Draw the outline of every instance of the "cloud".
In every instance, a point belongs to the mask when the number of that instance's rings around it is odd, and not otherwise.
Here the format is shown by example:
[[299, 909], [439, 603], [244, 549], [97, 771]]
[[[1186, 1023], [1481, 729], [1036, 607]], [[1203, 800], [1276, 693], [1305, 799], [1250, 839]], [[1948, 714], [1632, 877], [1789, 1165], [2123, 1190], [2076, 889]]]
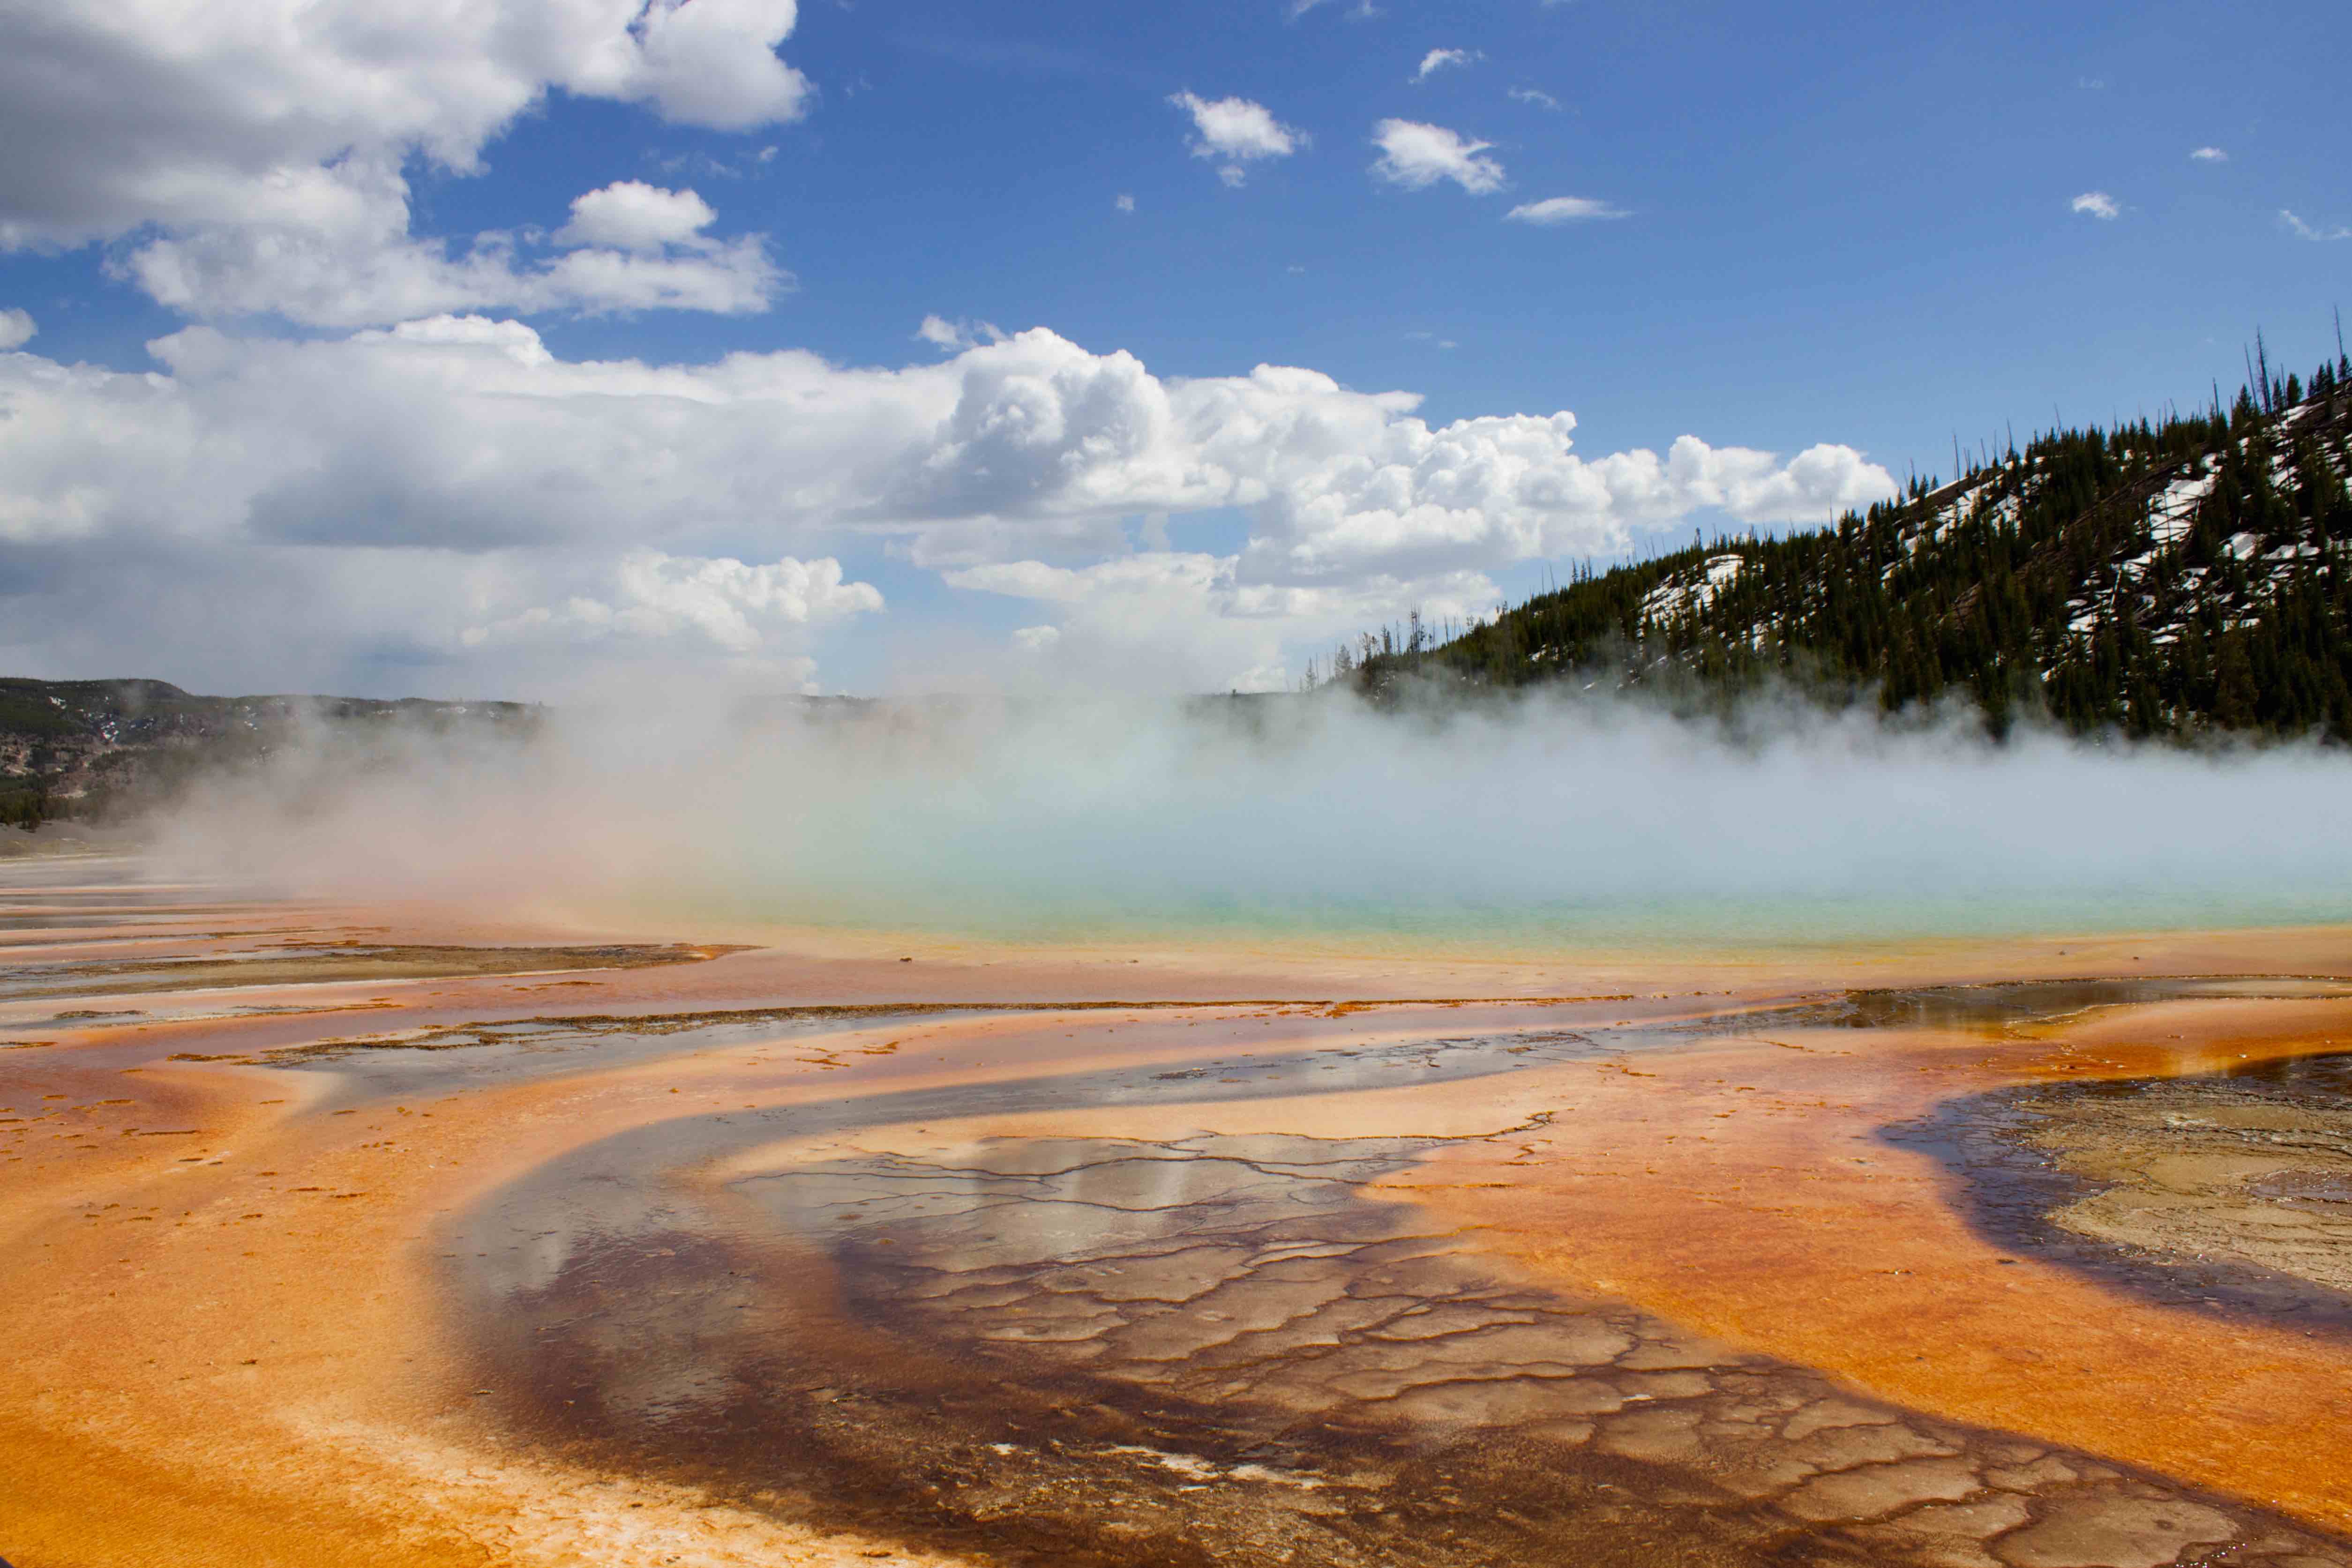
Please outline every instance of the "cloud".
[[948, 352], [959, 352], [981, 343], [1002, 341], [1007, 335], [991, 322], [964, 319], [950, 320], [935, 314], [925, 315], [915, 334], [916, 339]]
[[649, 150], [645, 158], [649, 166], [671, 177], [691, 175], [726, 180], [758, 178], [781, 156], [782, 147], [772, 143], [756, 148], [742, 148], [721, 157], [706, 149], [699, 148], [656, 155]]
[[636, 550], [619, 560], [611, 601], [575, 596], [554, 607], [533, 607], [500, 621], [467, 628], [459, 640], [467, 647], [522, 641], [592, 643], [615, 637], [665, 639], [695, 632], [727, 653], [746, 654], [760, 651], [775, 622], [797, 626], [883, 610], [882, 595], [869, 584], [845, 581], [839, 562], [831, 557], [805, 562], [786, 557], [771, 565], [752, 566], [733, 558], [680, 558], [655, 550]]
[[16, 355], [0, 366], [11, 439], [0, 451], [0, 541], [25, 544], [163, 534], [417, 549], [491, 551], [539, 541], [719, 556], [666, 541], [759, 537], [793, 554], [845, 530], [914, 538], [936, 561], [995, 528], [996, 559], [1139, 513], [1245, 507], [1265, 538], [1309, 544], [1297, 559], [1311, 576], [1328, 557], [1376, 558], [1386, 538], [1412, 553], [1441, 537], [1496, 542], [1475, 565], [1570, 549], [1604, 552], [1626, 532], [1717, 505], [1744, 519], [1820, 518], [1894, 486], [1848, 447], [1819, 447], [1783, 468], [1769, 455], [1682, 438], [1664, 460], [1641, 450], [1587, 461], [1572, 451], [1572, 414], [1481, 416], [1431, 428], [1410, 392], [1358, 392], [1313, 370], [1261, 366], [1245, 375], [1162, 381], [1128, 352], [1093, 353], [1042, 328], [966, 347], [943, 362], [893, 371], [840, 368], [807, 352], [738, 353], [704, 366], [560, 360], [522, 323], [456, 316], [307, 343], [186, 329], [152, 345], [163, 372], [135, 375]]
[[1572, 414], [1483, 416], [1430, 428], [1409, 392], [1358, 392], [1313, 370], [1261, 366], [1245, 375], [1164, 382], [1126, 351], [1095, 354], [1042, 328], [964, 348], [945, 362], [892, 371], [845, 369], [803, 351], [733, 355], [707, 366], [559, 360], [520, 322], [442, 318], [331, 341], [292, 342], [190, 328], [152, 345], [165, 373], [131, 375], [18, 356], [0, 367], [12, 440], [0, 449], [0, 538], [20, 544], [158, 531], [397, 549], [494, 549], [533, 539], [635, 548], [658, 538], [760, 534], [786, 549], [843, 528], [955, 543], [972, 524], [1000, 527], [1011, 554], [1063, 533], [1062, 524], [1238, 506], [1254, 511], [1269, 538], [1347, 541], [1348, 554], [1376, 554], [1381, 534], [1515, 538], [1493, 561], [1569, 548], [1593, 550], [1698, 506], [1723, 506], [1743, 519], [1821, 518], [1888, 478], [1845, 447], [1819, 447], [1783, 469], [1767, 455], [1680, 440], [1666, 460], [1641, 451], [1586, 461], [1571, 451]]
[[[525, 310], [572, 309], [593, 315], [653, 309], [680, 309], [721, 314], [750, 314], [764, 311], [793, 284], [791, 277], [772, 265], [761, 236], [746, 235], [724, 244], [696, 247], [696, 254], [656, 256], [597, 249], [574, 250], [520, 274], [508, 301], [499, 299], [496, 289], [445, 303], [441, 308], [476, 308], [504, 304]], [[382, 313], [345, 313], [341, 321], [382, 319]]]
[[1432, 48], [1423, 57], [1411, 79], [1414, 85], [1425, 81], [1433, 73], [1449, 67], [1465, 68], [1484, 58], [1480, 51], [1454, 48]]
[[100, 4], [26, 8], [9, 24], [9, 49], [0, 52], [0, 250], [66, 247], [149, 234], [116, 269], [173, 308], [209, 314], [268, 310], [282, 292], [291, 319], [330, 325], [460, 307], [739, 308], [774, 282], [756, 278], [757, 242], [656, 276], [603, 258], [552, 269], [559, 277], [517, 283], [509, 240], [479, 235], [458, 252], [411, 235], [407, 164], [414, 160], [459, 176], [480, 172], [483, 148], [551, 90], [644, 105], [668, 122], [733, 131], [793, 120], [806, 110], [808, 83], [773, 53], [797, 19], [793, 0], [495, 0], [453, 7], [386, 7], [369, 0], [258, 0], [225, 7], [180, 0], [103, 0]]
[[1408, 576], [1450, 568], [1490, 569], [1529, 559], [1620, 550], [1633, 536], [1703, 509], [1718, 509], [1741, 521], [1822, 521], [1893, 492], [1892, 476], [1848, 445], [1816, 444], [1784, 464], [1767, 451], [1713, 447], [1693, 435], [1677, 438], [1664, 457], [1643, 448], [1586, 460], [1572, 451], [1573, 414], [1482, 416], [1433, 428], [1402, 410], [1335, 389], [1310, 400], [1293, 381], [1313, 371], [1262, 372], [1249, 386], [1220, 382], [1220, 394], [1244, 406], [1223, 416], [1234, 428], [1248, 428], [1251, 405], [1263, 409], [1260, 440], [1273, 444], [1274, 478], [1242, 556], [1252, 580], [1273, 582], [1348, 581], [1373, 571]]
[[1159, 683], [1200, 689], [1281, 690], [1289, 681], [1285, 645], [1292, 641], [1325, 642], [1419, 607], [1426, 615], [1463, 617], [1492, 608], [1501, 595], [1493, 582], [1477, 571], [1451, 571], [1412, 580], [1376, 574], [1354, 583], [1314, 586], [1253, 583], [1243, 578], [1239, 556], [1151, 550], [1076, 569], [1029, 559], [967, 568], [944, 574], [951, 589], [1019, 598], [1054, 606], [1060, 622], [1015, 632], [1015, 645], [1032, 655], [1052, 654], [1066, 666], [1116, 685], [1156, 669]]
[[1223, 161], [1218, 173], [1228, 186], [1238, 186], [1245, 181], [1244, 165], [1250, 162], [1289, 156], [1310, 142], [1305, 132], [1278, 121], [1263, 105], [1236, 97], [1213, 100], [1203, 99], [1188, 90], [1171, 95], [1168, 101], [1190, 114], [1197, 134], [1190, 148], [1194, 157]]
[[2214, 146], [2203, 146], [2196, 149], [2189, 155], [2193, 161], [2208, 162], [2227, 162], [2229, 156], [2225, 151]]
[[610, 247], [639, 254], [658, 254], [672, 246], [693, 246], [708, 245], [699, 233], [716, 220], [716, 212], [693, 190], [670, 191], [636, 181], [621, 181], [575, 198], [571, 205], [572, 220], [553, 236], [558, 244]]
[[2279, 214], [2282, 225], [2297, 237], [2316, 242], [2326, 242], [2352, 239], [2352, 227], [2338, 225], [2331, 229], [2320, 228], [2308, 223], [2291, 210], [2281, 208]]
[[1471, 194], [1486, 194], [1502, 189], [1506, 174], [1498, 162], [1479, 155], [1494, 144], [1467, 139], [1442, 127], [1396, 119], [1384, 119], [1375, 125], [1373, 141], [1381, 154], [1371, 166], [1372, 173], [1390, 183], [1412, 190], [1424, 189], [1441, 180], [1452, 180]]
[[1510, 89], [1507, 95], [1511, 100], [1536, 105], [1549, 110], [1559, 110], [1561, 107], [1560, 101], [1551, 95], [1539, 89], [1521, 87]]
[[34, 318], [26, 311], [19, 308], [0, 308], [0, 351], [16, 350], [36, 336], [37, 329]]
[[1122, 193], [1114, 197], [1114, 207], [1119, 212], [1125, 214], [1133, 214], [1137, 209], [1136, 198], [1130, 193]]
[[[573, 70], [562, 86], [583, 94], [651, 104], [669, 121], [723, 131], [740, 131], [794, 119], [803, 112], [810, 89], [806, 79], [773, 54], [797, 22], [793, 0], [651, 0], [645, 6], [596, 6], [593, 13], [617, 21], [632, 47], [624, 47], [609, 37], [597, 39], [594, 61]], [[575, 4], [556, 7], [578, 15], [591, 9]]]
[[2115, 198], [2104, 192], [2092, 191], [2074, 196], [2070, 204], [2071, 210], [2076, 214], [2086, 214], [2103, 221], [2111, 221], [2120, 216], [2121, 207]]
[[1622, 218], [1629, 215], [1625, 211], [1596, 199], [1562, 196], [1517, 205], [1507, 213], [1505, 219], [1540, 226], [1554, 226], [1575, 222]]
[[669, 121], [731, 131], [796, 119], [806, 108], [807, 82], [772, 53], [797, 19], [793, 0], [654, 0], [643, 5], [603, 0], [488, 0], [457, 7], [388, 7], [368, 0], [256, 0], [228, 7], [178, 0], [105, 0], [99, 4], [27, 8], [10, 24], [10, 47], [0, 59], [0, 242], [67, 245], [118, 235], [151, 222], [167, 226], [239, 222], [250, 208], [347, 155], [375, 162], [414, 153], [460, 173], [476, 171], [481, 149], [553, 87], [585, 97], [644, 103]]
[[[1420, 593], [1541, 556], [1612, 553], [1636, 535], [1706, 509], [1748, 521], [1819, 520], [1895, 491], [1893, 478], [1850, 446], [1820, 444], [1790, 458], [1683, 437], [1666, 452], [1576, 452], [1573, 415], [1505, 413], [1430, 424], [1409, 392], [1357, 392], [1314, 370], [1261, 365], [1242, 375], [1162, 379], [1126, 351], [1095, 353], [1043, 328], [1005, 335], [943, 319], [922, 339], [951, 355], [897, 369], [842, 367], [807, 351], [738, 352], [702, 365], [562, 359], [525, 323], [456, 314], [330, 339], [295, 340], [192, 327], [153, 341], [154, 371], [121, 372], [18, 352], [0, 359], [0, 641], [19, 668], [167, 660], [166, 674], [267, 685], [292, 663], [373, 689], [423, 662], [465, 670], [478, 692], [536, 656], [551, 679], [652, 646], [741, 646], [739, 623], [761, 632], [760, 650], [856, 619], [858, 584], [822, 574], [860, 548], [892, 551], [916, 570], [991, 572], [966, 583], [1070, 604], [1128, 605], [1153, 580], [1171, 596], [1169, 614], [1064, 612], [1067, 655], [1120, 632], [1183, 646], [1200, 679], [1223, 685], [1269, 664], [1286, 635]], [[1228, 510], [1245, 519], [1247, 542], [1210, 562], [1165, 549], [1151, 568], [1121, 568], [1133, 519]]]
[[[479, 235], [465, 248], [408, 235], [407, 183], [394, 169], [345, 162], [283, 193], [279, 211], [255, 211], [239, 225], [214, 225], [152, 240], [110, 266], [161, 303], [198, 318], [272, 314], [313, 326], [358, 326], [480, 309], [614, 311], [684, 309], [727, 314], [761, 312], [793, 284], [756, 235], [719, 242], [697, 232], [715, 216], [698, 195], [625, 182], [582, 195], [573, 204], [573, 220], [550, 239], [578, 247], [549, 253], [498, 230]], [[597, 235], [622, 237], [624, 246], [580, 244]]]

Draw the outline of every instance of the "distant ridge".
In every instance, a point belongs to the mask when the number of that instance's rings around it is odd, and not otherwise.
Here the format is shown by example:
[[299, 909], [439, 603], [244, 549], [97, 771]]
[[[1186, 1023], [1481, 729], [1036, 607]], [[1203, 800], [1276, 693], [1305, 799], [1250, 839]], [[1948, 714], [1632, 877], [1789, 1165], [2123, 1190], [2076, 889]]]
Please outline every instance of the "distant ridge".
[[160, 680], [138, 679], [53, 682], [0, 676], [0, 824], [27, 828], [51, 818], [96, 816], [161, 796], [199, 770], [257, 758], [288, 744], [305, 727], [352, 727], [398, 721], [432, 727], [521, 730], [536, 724], [540, 709], [506, 702], [437, 702], [422, 699], [376, 700], [308, 695], [200, 696]]
[[1835, 704], [1871, 700], [1888, 712], [1958, 697], [1974, 705], [1994, 734], [2030, 716], [2077, 731], [2188, 738], [2230, 734], [2352, 737], [2352, 361], [2341, 355], [2310, 379], [2273, 376], [2265, 353], [2232, 407], [2113, 427], [2053, 431], [2019, 450], [1982, 453], [1952, 483], [1916, 480], [1904, 497], [1825, 528], [1769, 539], [1729, 538], [1591, 573], [1466, 628], [1386, 627], [1309, 667], [1308, 684], [1347, 683], [1381, 701], [1412, 689], [1508, 688], [1558, 681], [1658, 692], [1683, 707], [1719, 706], [1776, 680]]

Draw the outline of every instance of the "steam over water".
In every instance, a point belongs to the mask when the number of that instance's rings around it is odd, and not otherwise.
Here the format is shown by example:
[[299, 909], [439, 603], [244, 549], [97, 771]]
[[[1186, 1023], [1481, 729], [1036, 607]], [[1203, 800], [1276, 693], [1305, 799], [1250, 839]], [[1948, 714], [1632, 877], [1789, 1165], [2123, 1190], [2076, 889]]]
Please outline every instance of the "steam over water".
[[1384, 716], [1330, 697], [1252, 704], [943, 702], [738, 722], [658, 716], [558, 717], [534, 743], [488, 748], [423, 736], [320, 743], [195, 797], [169, 835], [189, 867], [325, 894], [456, 895], [588, 915], [908, 927], [1040, 939], [1214, 933], [1545, 945], [1745, 944], [1889, 936], [2287, 924], [2352, 919], [2352, 758], [2310, 747], [2210, 755], [2025, 734], [1995, 747], [1963, 724], [1899, 730], [1792, 709], [1755, 708], [1729, 726], [1684, 724], [1627, 706], [1535, 699], [1441, 718]]

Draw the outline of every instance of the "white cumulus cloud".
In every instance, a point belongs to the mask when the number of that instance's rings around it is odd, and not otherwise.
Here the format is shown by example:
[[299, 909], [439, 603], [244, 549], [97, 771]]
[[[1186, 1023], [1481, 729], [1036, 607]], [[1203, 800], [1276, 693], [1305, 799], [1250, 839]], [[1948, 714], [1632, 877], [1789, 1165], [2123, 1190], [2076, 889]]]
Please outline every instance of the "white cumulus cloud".
[[2202, 146], [2193, 150], [2189, 156], [2192, 160], [2206, 162], [2222, 162], [2228, 161], [2228, 154], [2224, 150], [2212, 146]]
[[806, 562], [788, 558], [756, 567], [732, 558], [680, 558], [655, 550], [636, 550], [624, 556], [615, 568], [614, 591], [610, 600], [574, 596], [553, 607], [535, 606], [491, 623], [466, 629], [460, 641], [468, 647], [519, 641], [593, 642], [611, 637], [666, 639], [694, 632], [728, 653], [745, 654], [759, 651], [776, 623], [797, 626], [883, 610], [882, 595], [868, 583], [845, 581], [839, 561], [830, 557]]
[[2080, 214], [2085, 214], [2103, 221], [2112, 221], [2119, 216], [2121, 210], [2119, 203], [2105, 192], [2091, 191], [2075, 196], [2070, 204], [2071, 211]]
[[981, 343], [1000, 341], [1007, 335], [991, 322], [958, 319], [951, 320], [935, 314], [927, 314], [919, 324], [915, 334], [916, 339], [945, 352], [959, 352]]
[[1679, 437], [1664, 458], [1643, 448], [1586, 459], [1572, 450], [1573, 414], [1483, 416], [1433, 427], [1405, 413], [1412, 403], [1304, 383], [1315, 372], [1263, 371], [1248, 383], [1219, 382], [1226, 424], [1251, 429], [1272, 448], [1272, 482], [1242, 558], [1245, 576], [1265, 582], [1348, 581], [1373, 571], [1412, 576], [1449, 568], [1491, 569], [1522, 559], [1622, 549], [1633, 532], [1659, 527], [1706, 507], [1748, 521], [1822, 520], [1893, 492], [1892, 476], [1848, 445], [1817, 444], [1785, 463], [1769, 452], [1712, 446], [1694, 436]]
[[[1818, 521], [1894, 491], [1894, 480], [1850, 446], [1819, 444], [1790, 458], [1684, 437], [1664, 452], [1580, 453], [1572, 414], [1496, 414], [1431, 424], [1409, 392], [1355, 392], [1318, 371], [1265, 365], [1238, 375], [1163, 379], [1129, 352], [1097, 353], [1042, 328], [980, 342], [981, 327], [939, 320], [947, 357], [898, 369], [843, 367], [807, 351], [739, 352], [702, 365], [562, 359], [525, 323], [454, 314], [332, 339], [296, 340], [192, 327], [154, 341], [145, 374], [0, 354], [0, 549], [10, 552], [0, 607], [11, 646], [57, 664], [166, 659], [176, 672], [263, 683], [295, 658], [326, 674], [383, 660], [381, 683], [418, 663], [554, 657], [560, 645], [614, 659], [655, 644], [788, 655], [793, 638], [849, 624], [879, 603], [840, 566], [854, 549], [886, 549], [971, 589], [1053, 603], [1071, 657], [1122, 636], [1182, 648], [1199, 681], [1227, 685], [1269, 665], [1287, 635], [1445, 597], [1481, 609], [1487, 573], [1535, 557], [1612, 553], [1635, 535], [1706, 510], [1744, 521]], [[1132, 521], [1225, 509], [1246, 520], [1247, 540], [1228, 554], [1129, 549]]]
[[706, 245], [699, 233], [716, 220], [716, 212], [692, 189], [672, 191], [629, 179], [579, 195], [571, 204], [571, 221], [553, 236], [558, 244], [607, 247], [641, 254], [659, 254], [667, 247]]
[[34, 318], [26, 311], [19, 308], [0, 308], [0, 350], [15, 350], [30, 340], [37, 333], [37, 328]]
[[1446, 128], [1397, 119], [1384, 119], [1376, 124], [1372, 141], [1381, 152], [1371, 167], [1376, 177], [1406, 189], [1422, 190], [1442, 180], [1451, 180], [1471, 194], [1487, 194], [1501, 189], [1506, 180], [1503, 169], [1497, 161], [1481, 155], [1494, 144], [1465, 138]]
[[206, 315], [268, 311], [322, 325], [383, 320], [457, 308], [757, 308], [776, 285], [757, 241], [656, 271], [605, 256], [542, 270], [518, 263], [507, 235], [476, 235], [452, 247], [411, 235], [407, 164], [414, 159], [459, 175], [479, 172], [484, 147], [551, 90], [641, 104], [671, 121], [731, 131], [794, 119], [806, 108], [807, 82], [773, 53], [796, 22], [794, 0], [489, 0], [457, 6], [385, 6], [373, 0], [89, 0], [84, 5], [13, 7], [0, 61], [0, 249], [68, 246], [143, 234], [116, 270], [173, 308]]
[[[708, 366], [561, 360], [521, 323], [460, 316], [306, 343], [191, 328], [153, 343], [161, 373], [124, 373], [16, 355], [0, 366], [0, 398], [12, 439], [0, 446], [0, 538], [24, 543], [167, 533], [374, 548], [489, 550], [547, 540], [614, 548], [749, 531], [793, 550], [843, 528], [926, 540], [932, 556], [993, 538], [977, 559], [1032, 552], [1039, 541], [1139, 514], [1242, 507], [1303, 570], [1456, 538], [1484, 565], [1565, 549], [1605, 553], [1626, 531], [1712, 506], [1749, 520], [1815, 519], [1894, 486], [1849, 447], [1817, 446], [1792, 462], [1683, 437], [1665, 459], [1643, 450], [1587, 460], [1573, 450], [1571, 413], [1487, 415], [1430, 427], [1410, 392], [1359, 392], [1314, 370], [1261, 366], [1245, 375], [1163, 381], [1127, 351], [1097, 354], [1042, 328], [966, 348], [942, 362], [892, 371], [841, 368], [803, 350], [734, 354]], [[675, 555], [739, 553], [665, 546]]]
[[1244, 165], [1252, 162], [1290, 156], [1309, 142], [1305, 132], [1278, 121], [1264, 105], [1237, 97], [1206, 100], [1188, 90], [1171, 95], [1168, 101], [1190, 114], [1196, 134], [1190, 147], [1195, 157], [1221, 162], [1220, 175], [1228, 185], [1239, 185], [1245, 177]]
[[1414, 554], [1446, 537], [1475, 544], [1477, 566], [1570, 549], [1605, 553], [1627, 530], [1717, 505], [1748, 520], [1817, 519], [1894, 486], [1848, 447], [1817, 446], [1785, 466], [1768, 455], [1682, 438], [1665, 459], [1643, 450], [1587, 460], [1573, 450], [1571, 413], [1487, 415], [1430, 427], [1410, 392], [1358, 392], [1313, 370], [1261, 366], [1245, 375], [1163, 381], [1126, 351], [1097, 354], [1041, 328], [966, 348], [945, 361], [893, 371], [840, 368], [803, 350], [736, 354], [705, 366], [560, 360], [522, 323], [465, 316], [304, 343], [191, 328], [153, 343], [162, 373], [117, 372], [18, 355], [0, 366], [0, 399], [12, 437], [0, 452], [0, 538], [26, 543], [163, 531], [329, 545], [489, 550], [538, 540], [616, 546], [746, 529], [786, 545], [845, 528], [932, 540], [935, 555], [992, 528], [1003, 559], [1068, 529], [1138, 515], [1242, 507], [1310, 573], [1328, 557], [1373, 558], [1391, 544]]
[[1463, 617], [1493, 608], [1500, 591], [1477, 571], [1457, 570], [1409, 580], [1378, 573], [1345, 585], [1276, 585], [1246, 581], [1239, 557], [1161, 549], [1071, 569], [1029, 559], [958, 570], [944, 578], [955, 589], [1019, 598], [1053, 606], [1061, 622], [1013, 632], [1015, 646], [1031, 654], [1053, 654], [1092, 682], [1117, 684], [1140, 677], [1197, 688], [1280, 689], [1288, 682], [1287, 642], [1324, 643], [1419, 608], [1425, 615]]
[[[574, 218], [552, 240], [574, 249], [530, 250], [504, 231], [482, 234], [462, 248], [409, 235], [406, 182], [391, 168], [362, 168], [345, 162], [311, 184], [283, 218], [257, 212], [242, 225], [211, 226], [152, 240], [112, 265], [161, 303], [199, 317], [274, 314], [313, 326], [353, 326], [480, 309], [618, 311], [677, 308], [734, 315], [764, 310], [791, 283], [756, 234], [719, 242], [695, 232], [658, 245], [657, 225], [709, 212], [698, 195], [638, 185], [654, 199], [612, 195], [618, 186], [587, 193], [573, 204]], [[626, 236], [626, 247], [579, 244], [593, 235]]]

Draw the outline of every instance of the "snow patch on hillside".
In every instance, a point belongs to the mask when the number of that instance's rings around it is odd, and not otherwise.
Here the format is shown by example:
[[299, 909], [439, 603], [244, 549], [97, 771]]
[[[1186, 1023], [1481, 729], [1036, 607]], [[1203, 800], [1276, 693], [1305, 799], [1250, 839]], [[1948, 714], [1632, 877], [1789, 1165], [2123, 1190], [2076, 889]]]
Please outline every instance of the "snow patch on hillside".
[[2150, 504], [2150, 535], [2158, 545], [2171, 545], [2186, 538], [2192, 529], [2198, 507], [2214, 489], [2218, 479], [2213, 460], [2209, 457], [2195, 470], [2171, 482]]
[[1718, 591], [1738, 579], [1747, 565], [1744, 557], [1727, 552], [1706, 559], [1700, 575], [1678, 574], [1670, 578], [1645, 598], [1641, 608], [1643, 618], [1654, 621], [1668, 620], [1683, 613], [1703, 612], [1711, 603]]

